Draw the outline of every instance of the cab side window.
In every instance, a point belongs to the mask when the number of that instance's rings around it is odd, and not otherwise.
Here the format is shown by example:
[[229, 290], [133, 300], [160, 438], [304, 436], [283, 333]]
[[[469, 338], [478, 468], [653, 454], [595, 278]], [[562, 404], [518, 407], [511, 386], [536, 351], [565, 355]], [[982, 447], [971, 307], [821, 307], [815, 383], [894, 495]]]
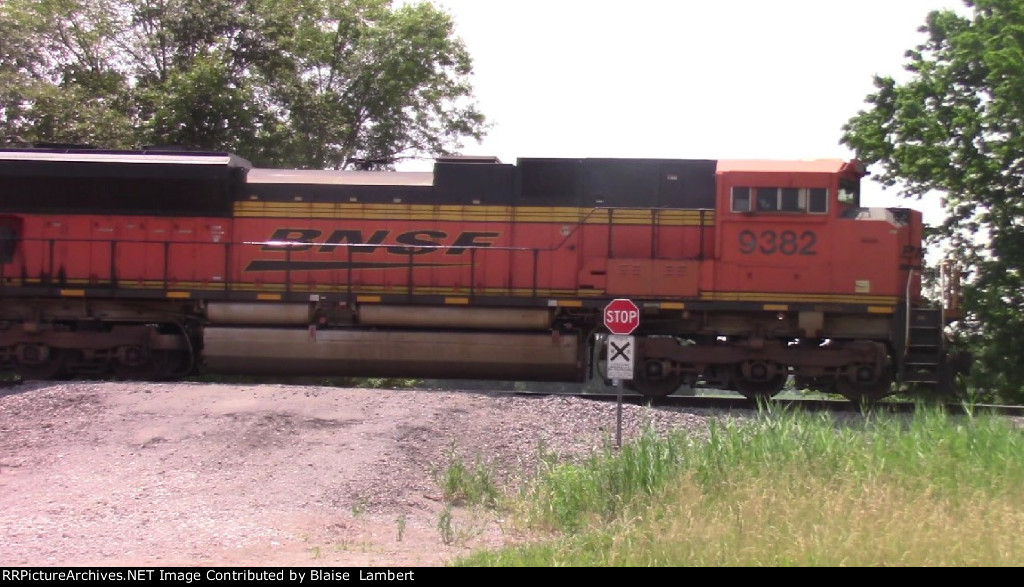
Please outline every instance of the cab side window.
[[738, 186], [731, 189], [731, 211], [736, 212], [763, 212], [825, 214], [828, 210], [828, 190], [824, 188], [766, 187], [754, 187]]
[[731, 210], [734, 212], [749, 212], [751, 204], [750, 192], [750, 188], [744, 187], [734, 187], [732, 190], [732, 201]]
[[778, 202], [778, 188], [757, 188], [756, 193], [756, 200], [757, 210], [762, 212], [771, 211], [776, 211], [779, 209]]

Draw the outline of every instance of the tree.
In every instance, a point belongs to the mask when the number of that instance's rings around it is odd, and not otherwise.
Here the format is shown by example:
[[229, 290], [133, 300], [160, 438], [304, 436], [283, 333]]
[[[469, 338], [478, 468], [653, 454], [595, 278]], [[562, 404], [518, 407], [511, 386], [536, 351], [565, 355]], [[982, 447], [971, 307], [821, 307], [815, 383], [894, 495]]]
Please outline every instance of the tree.
[[122, 148], [151, 144], [234, 151], [258, 164], [309, 168], [390, 167], [404, 158], [452, 154], [469, 138], [479, 140], [487, 126], [472, 100], [472, 62], [462, 42], [456, 37], [451, 17], [427, 2], [392, 7], [390, 0], [9, 0], [0, 6], [0, 136], [10, 142], [70, 142]]
[[901, 195], [920, 198], [945, 197], [946, 219], [930, 239], [930, 245], [945, 243], [965, 265], [963, 340], [976, 357], [972, 378], [974, 386], [1007, 401], [1024, 401], [1024, 276], [1020, 273], [1024, 263], [1024, 4], [1016, 0], [964, 0], [969, 16], [946, 10], [929, 13], [922, 29], [926, 41], [906, 53], [908, 79], [899, 82], [888, 76], [875, 76], [876, 91], [865, 98], [869, 107], [853, 116], [843, 128], [842, 142], [853, 148], [860, 160], [882, 167], [877, 177], [884, 185], [899, 186]]

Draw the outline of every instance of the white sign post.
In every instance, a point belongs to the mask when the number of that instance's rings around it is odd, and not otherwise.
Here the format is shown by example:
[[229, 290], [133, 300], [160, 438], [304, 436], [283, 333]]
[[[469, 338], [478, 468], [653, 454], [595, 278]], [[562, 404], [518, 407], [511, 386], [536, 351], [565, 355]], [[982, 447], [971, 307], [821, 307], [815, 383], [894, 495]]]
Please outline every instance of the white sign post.
[[607, 375], [610, 380], [633, 380], [634, 364], [635, 336], [610, 335], [606, 338], [608, 342], [607, 353]]
[[630, 299], [618, 298], [611, 301], [604, 309], [604, 325], [612, 333], [607, 338], [607, 375], [618, 389], [617, 414], [617, 446], [621, 449], [621, 429], [623, 390], [623, 381], [633, 380], [635, 350], [636, 344], [635, 337], [630, 336], [640, 325], [640, 310]]

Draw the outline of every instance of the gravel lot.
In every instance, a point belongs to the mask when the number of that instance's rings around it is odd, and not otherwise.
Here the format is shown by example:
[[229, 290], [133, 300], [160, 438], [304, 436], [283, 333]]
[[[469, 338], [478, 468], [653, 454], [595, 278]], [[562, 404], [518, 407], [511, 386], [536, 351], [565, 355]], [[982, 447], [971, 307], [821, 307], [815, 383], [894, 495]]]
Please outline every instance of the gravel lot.
[[[504, 519], [469, 508], [454, 508], [451, 525], [459, 539], [446, 545], [437, 526], [444, 507], [435, 475], [456, 455], [465, 463], [482, 462], [505, 483], [514, 483], [535, 468], [539, 445], [565, 456], [584, 455], [616, 436], [616, 405], [561, 396], [529, 397], [472, 392], [398, 391], [276, 385], [254, 385], [76, 382], [55, 384], [23, 384], [0, 392], [0, 566], [121, 565], [180, 566], [436, 566], [478, 548], [510, 544], [518, 539]], [[681, 427], [705, 431], [708, 416], [697, 411], [628, 406], [623, 407], [623, 441], [629, 441], [647, 422], [662, 430]]]

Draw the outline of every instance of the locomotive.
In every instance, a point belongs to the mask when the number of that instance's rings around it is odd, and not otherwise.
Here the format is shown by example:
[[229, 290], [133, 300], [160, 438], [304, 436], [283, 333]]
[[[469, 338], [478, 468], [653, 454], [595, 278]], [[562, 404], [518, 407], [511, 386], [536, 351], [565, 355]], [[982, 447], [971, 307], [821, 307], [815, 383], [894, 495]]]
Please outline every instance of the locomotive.
[[949, 387], [954, 372], [943, 328], [958, 315], [954, 280], [947, 280], [941, 307], [931, 307], [922, 297], [922, 215], [913, 209], [861, 207], [859, 186], [866, 169], [857, 160], [736, 160], [519, 158], [513, 165], [486, 156], [437, 158], [431, 172], [345, 171], [258, 168], [236, 154], [162, 149], [124, 151], [54, 146], [0, 150], [0, 365], [27, 380], [115, 374], [124, 379], [166, 379], [201, 371], [224, 374], [358, 376], [581, 382], [604, 375], [602, 310], [612, 299], [629, 298], [641, 311], [631, 388], [652, 398], [701, 387], [732, 390], [751, 398], [772, 398], [790, 379], [858, 401], [884, 398], [897, 382]]

